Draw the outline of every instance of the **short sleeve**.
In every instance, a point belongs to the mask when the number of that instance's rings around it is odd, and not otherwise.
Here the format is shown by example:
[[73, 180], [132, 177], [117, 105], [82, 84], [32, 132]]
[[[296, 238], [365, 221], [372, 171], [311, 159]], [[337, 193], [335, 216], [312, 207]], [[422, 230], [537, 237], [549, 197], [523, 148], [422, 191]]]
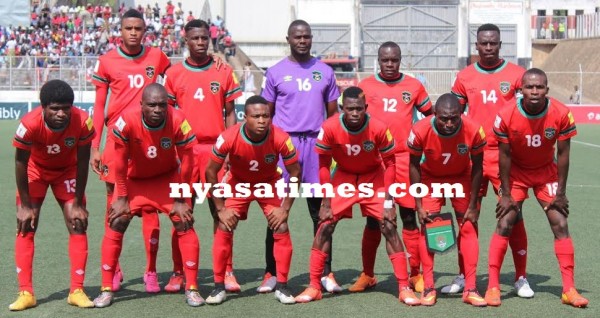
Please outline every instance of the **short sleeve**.
[[105, 68], [105, 64], [107, 63], [103, 63], [103, 59], [101, 58], [97, 60], [97, 61], [94, 68], [94, 72], [92, 76], [92, 81], [96, 87], [108, 87], [110, 83], [110, 78], [106, 69]]
[[92, 119], [86, 114], [81, 129], [81, 135], [80, 135], [78, 144], [81, 145], [85, 145], [90, 144], [96, 133], [94, 128]]
[[26, 126], [22, 121], [17, 128], [14, 137], [13, 142], [13, 146], [17, 148], [25, 150], [30, 151], [33, 144], [33, 134], [30, 128]]
[[277, 148], [280, 154], [283, 161], [284, 165], [290, 165], [298, 162], [298, 158], [296, 149], [289, 135], [282, 131], [277, 131], [278, 136], [277, 137]]
[[276, 85], [274, 82], [275, 80], [270, 69], [267, 69], [265, 77], [266, 79], [264, 87], [262, 94], [262, 97], [266, 99], [269, 102], [274, 103], [276, 100]]
[[122, 145], [127, 145], [129, 141], [129, 126], [124, 119], [123, 116], [120, 116], [115, 123], [112, 128], [112, 136], [116, 144], [117, 143], [118, 143]]
[[230, 69], [227, 78], [226, 82], [225, 99], [226, 102], [230, 102], [241, 96], [242, 94], [241, 88], [236, 76], [233, 71], [233, 70]]
[[177, 125], [174, 125], [175, 133], [174, 131], [175, 140], [175, 144], [178, 149], [185, 149], [192, 148], [196, 143], [196, 137], [192, 130], [192, 129], [187, 119], [177, 121]]
[[220, 164], [223, 164], [225, 160], [231, 149], [231, 144], [229, 140], [224, 136], [224, 132], [218, 136], [216, 143], [213, 146], [210, 157], [211, 157], [211, 160]]
[[501, 143], [509, 143], [508, 127], [506, 121], [498, 114], [495, 119], [494, 122], [493, 130], [496, 140]]
[[333, 141], [331, 135], [330, 130], [325, 128], [326, 127], [322, 127], [319, 132], [315, 146], [315, 151], [319, 154], [327, 155], [331, 155], [332, 154], [332, 150], [331, 146]]
[[422, 155], [423, 151], [423, 146], [421, 137], [419, 136], [413, 127], [410, 132], [407, 140], [407, 144], [409, 151], [411, 155], [420, 156]]
[[328, 87], [327, 86], [326, 98], [325, 102], [337, 101], [336, 100], [340, 97], [340, 94], [336, 81], [335, 73], [332, 72]]
[[379, 139], [379, 143], [378, 148], [380, 153], [382, 157], [388, 157], [394, 155], [396, 150], [395, 141], [390, 131], [387, 128], [381, 132], [378, 139]]
[[164, 81], [164, 86], [167, 92], [168, 101], [170, 106], [176, 106], [177, 104], [177, 98], [174, 86], [173, 79], [171, 75], [172, 71], [168, 71], [165, 75], [163, 79]]
[[459, 76], [458, 75], [455, 81], [451, 90], [451, 93], [457, 97], [461, 105], [466, 105], [468, 101], [467, 100], [467, 93], [463, 83]]
[[577, 132], [574, 118], [571, 111], [567, 111], [569, 112], [565, 112], [561, 118], [560, 125], [558, 140], [566, 140], [571, 138], [577, 134]]
[[474, 134], [472, 144], [471, 151], [471, 155], [475, 155], [483, 153], [486, 144], [487, 144], [485, 132], [482, 126], [479, 126], [479, 127], [476, 133]]
[[432, 104], [428, 94], [422, 84], [420, 84], [419, 87], [418, 94], [414, 105], [417, 110], [422, 113], [424, 113], [430, 111], [432, 107]]

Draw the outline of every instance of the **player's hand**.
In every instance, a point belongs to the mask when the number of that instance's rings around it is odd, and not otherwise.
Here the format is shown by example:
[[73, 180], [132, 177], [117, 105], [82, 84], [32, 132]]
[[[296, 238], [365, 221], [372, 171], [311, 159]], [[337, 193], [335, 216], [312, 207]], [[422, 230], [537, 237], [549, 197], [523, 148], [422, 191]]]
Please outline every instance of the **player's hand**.
[[333, 213], [331, 207], [332, 206], [329, 206], [321, 205], [319, 212], [319, 215], [320, 223], [328, 221], [333, 220]]
[[228, 231], [232, 232], [237, 226], [238, 221], [238, 217], [233, 209], [224, 207], [222, 209], [218, 211], [218, 217], [220, 222], [226, 227]]
[[89, 213], [85, 207], [81, 205], [77, 204], [72, 206], [70, 210], [70, 215], [68, 216], [68, 220], [73, 230], [85, 232], [88, 225], [88, 221]]
[[547, 212], [550, 210], [555, 210], [562, 214], [566, 217], [568, 217], [569, 213], [569, 202], [565, 194], [562, 195], [556, 195], [556, 196], [553, 200], [548, 206], [544, 207], [544, 211]]
[[267, 215], [267, 219], [269, 227], [271, 230], [276, 231], [282, 224], [287, 222], [289, 211], [281, 207], [276, 207]]
[[226, 174], [230, 169], [230, 165], [229, 154], [228, 154], [225, 159], [224, 161], [223, 168]]
[[[388, 221], [389, 222], [396, 228], [397, 228], [397, 217], [395, 207], [391, 207], [393, 208], [384, 208], [383, 215], [383, 217], [384, 221]], [[382, 223], [382, 226], [384, 226], [384, 223]]]
[[102, 171], [101, 170], [101, 156], [100, 152], [98, 148], [93, 148], [92, 146], [91, 150], [90, 159], [90, 165], [92, 169], [96, 174], [101, 175]]
[[215, 68], [216, 66], [217, 71], [219, 71], [225, 63], [223, 59], [217, 55], [215, 54], [210, 54], [210, 55], [215, 63]]
[[33, 208], [24, 206], [23, 207], [20, 203], [17, 207], [17, 215], [16, 213], [17, 221], [17, 235], [24, 236], [27, 232], [35, 229], [36, 220], [36, 216]]
[[513, 200], [511, 195], [502, 195], [499, 200], [496, 206], [496, 219], [499, 220], [506, 216], [509, 212], [514, 210], [515, 212], [519, 213], [520, 209], [516, 202]]
[[116, 202], [113, 202], [109, 211], [108, 220], [108, 225], [112, 224], [112, 222], [118, 218], [119, 218], [124, 215], [131, 217], [130, 209], [129, 204], [127, 197], [119, 197], [114, 201]]
[[186, 231], [189, 229], [193, 228], [194, 220], [193, 214], [191, 209], [187, 203], [183, 201], [179, 201], [175, 200], [172, 211], [170, 212], [170, 216], [176, 215], [178, 216], [183, 227], [183, 230]]
[[476, 208], [468, 208], [463, 217], [463, 220], [461, 226], [467, 221], [469, 221], [474, 225], [476, 225], [478, 221], [480, 214], [480, 209]]
[[432, 221], [429, 216], [428, 212], [421, 207], [422, 208], [417, 208], [417, 214], [419, 221], [420, 224], [423, 225], [426, 223], [428, 223], [432, 222]]

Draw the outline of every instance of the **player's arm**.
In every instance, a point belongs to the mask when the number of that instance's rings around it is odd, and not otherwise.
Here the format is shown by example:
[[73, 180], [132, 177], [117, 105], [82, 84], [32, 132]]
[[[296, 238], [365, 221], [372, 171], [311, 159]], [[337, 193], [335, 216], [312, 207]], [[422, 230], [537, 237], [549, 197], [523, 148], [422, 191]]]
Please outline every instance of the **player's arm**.
[[[332, 154], [319, 154], [319, 180], [322, 185], [329, 184], [331, 183], [331, 176], [330, 169], [332, 162]], [[322, 200], [319, 214], [320, 222], [324, 222], [333, 218], [333, 213], [331, 207], [331, 198], [325, 197]]]
[[236, 124], [236, 119], [235, 106], [234, 101], [225, 102], [224, 108], [225, 110], [225, 127], [228, 128]]
[[471, 223], [476, 224], [478, 220], [480, 214], [480, 210], [478, 207], [478, 199], [479, 191], [483, 174], [483, 152], [479, 153], [480, 154], [471, 155], [471, 189], [469, 195], [469, 205], [467, 210], [463, 218], [463, 222], [467, 220], [471, 221]]
[[93, 108], [94, 115], [93, 116], [93, 125], [96, 131], [96, 135], [92, 140], [90, 160], [89, 161], [93, 171], [99, 175], [102, 173], [101, 168], [101, 156], [99, 148], [103, 130], [105, 123], [105, 105], [107, 100], [108, 90], [108, 86], [102, 85], [97, 85], [96, 88], [95, 102]]
[[[421, 155], [414, 154], [410, 153], [409, 170], [409, 177], [411, 185], [417, 183], [421, 183]], [[424, 210], [422, 204], [422, 197], [415, 197], [415, 208], [420, 224], [424, 224], [430, 222], [427, 211]]]
[[327, 116], [328, 118], [334, 115], [338, 112], [338, 106], [337, 99], [333, 101], [329, 101], [326, 106], [327, 108]]
[[[115, 201], [113, 202], [109, 212], [108, 221], [110, 224], [116, 219], [124, 215], [128, 215], [130, 214], [128, 197], [127, 184], [126, 185], [129, 154], [129, 148], [127, 144], [119, 141], [115, 141], [115, 147], [114, 145], [115, 153], [115, 192], [117, 197]], [[118, 136], [113, 138], [119, 138]]]
[[91, 144], [89, 143], [77, 146], [77, 168], [75, 192], [75, 198], [72, 205], [68, 219], [71, 223], [72, 228], [79, 232], [86, 231], [88, 224], [88, 217], [89, 213], [86, 208], [84, 202], [85, 191], [86, 189], [89, 171], [88, 163], [90, 160], [90, 154]]
[[16, 148], [15, 159], [15, 174], [17, 190], [18, 191], [21, 203], [17, 207], [17, 234], [25, 235], [27, 230], [35, 228], [36, 217], [34, 212], [29, 194], [28, 179], [28, 164], [31, 152], [20, 148]]
[[[185, 198], [175, 198], [173, 207], [169, 215], [178, 215], [180, 220], [175, 226], [178, 231], [186, 231], [193, 228], [194, 219], [191, 207], [186, 202]], [[177, 152], [180, 163], [180, 182], [189, 184], [191, 182], [194, 159], [193, 156], [193, 148], [189, 147], [178, 147]]]
[[386, 190], [384, 205], [384, 220], [391, 222], [397, 228], [396, 218], [396, 214], [395, 209], [393, 203], [393, 198], [390, 193], [390, 189], [391, 185], [395, 182], [396, 173], [395, 160], [395, 155], [394, 154], [387, 156], [383, 157], [383, 161], [385, 169], [384, 176], [384, 186]]
[[275, 102], [268, 102], [267, 105], [269, 106], [269, 110], [271, 115], [271, 118], [273, 118], [275, 114]]
[[218, 181], [218, 172], [221, 168], [224, 162], [217, 162], [212, 159], [210, 159], [205, 174], [206, 180], [209, 185], [211, 185], [211, 194], [217, 213], [218, 218], [220, 223], [230, 232], [236, 228], [238, 220], [238, 218], [233, 209], [225, 208], [224, 203], [224, 199], [216, 195], [217, 188], [214, 186], [219, 183]]
[[569, 168], [570, 158], [570, 138], [565, 140], [557, 140], [557, 157], [558, 179], [558, 184], [556, 192], [556, 196], [549, 206], [545, 207], [544, 210], [555, 209], [566, 217], [569, 215], [569, 209], [568, 200], [566, 196], [566, 188]]
[[502, 218], [512, 210], [519, 211], [518, 207], [511, 195], [510, 175], [511, 163], [511, 148], [509, 143], [499, 142], [499, 171], [501, 184], [500, 189], [500, 198], [496, 208], [496, 217], [499, 221]]
[[[294, 197], [290, 196], [286, 196], [283, 200], [281, 207], [277, 207], [272, 210], [267, 216], [268, 225], [273, 231], [277, 231], [282, 224], [287, 223], [289, 213], [294, 201]], [[300, 178], [301, 172], [301, 168], [298, 162], [293, 163], [285, 166], [290, 178], [290, 184], [296, 184], [297, 189]]]

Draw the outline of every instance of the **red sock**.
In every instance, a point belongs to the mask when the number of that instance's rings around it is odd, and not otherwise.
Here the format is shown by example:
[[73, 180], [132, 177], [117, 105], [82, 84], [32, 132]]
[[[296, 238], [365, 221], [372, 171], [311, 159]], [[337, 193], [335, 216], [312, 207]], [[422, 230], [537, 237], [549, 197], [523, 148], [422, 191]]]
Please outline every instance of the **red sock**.
[[183, 269], [182, 258], [179, 245], [179, 241], [174, 227], [172, 227], [171, 232], [171, 243], [172, 251], [173, 269], [173, 273], [183, 273]]
[[101, 250], [102, 251], [101, 260], [102, 288], [112, 288], [112, 283], [115, 271], [117, 264], [122, 248], [123, 237], [123, 233], [117, 232], [109, 228], [105, 232], [102, 243]]
[[320, 279], [322, 275], [325, 265], [326, 260], [328, 256], [328, 254], [322, 251], [312, 247], [310, 255], [309, 273], [310, 279], [310, 286], [319, 290], [321, 290], [321, 286]]
[[377, 251], [379, 245], [381, 240], [381, 232], [379, 228], [373, 229], [365, 227], [363, 232], [362, 243], [362, 254], [363, 272], [370, 277], [374, 277], [374, 269]]
[[32, 277], [32, 271], [34, 252], [34, 242], [35, 232], [28, 232], [23, 236], [17, 235], [15, 243], [15, 261], [17, 269], [17, 276], [19, 284], [19, 291], [27, 291], [33, 294]]
[[505, 256], [508, 245], [509, 238], [500, 235], [496, 233], [494, 233], [491, 239], [490, 244], [488, 262], [488, 268], [489, 276], [488, 289], [495, 288], [499, 288], [499, 279], [500, 271], [502, 266], [503, 260]]
[[479, 253], [478, 236], [478, 231], [476, 226], [468, 220], [460, 227], [459, 236], [461, 241], [460, 252], [462, 254], [464, 266], [465, 284], [465, 290], [472, 290], [476, 288], [476, 276]]
[[217, 229], [214, 234], [213, 249], [213, 262], [214, 282], [218, 284], [219, 283], [224, 283], [224, 279], [226, 270], [226, 263], [228, 259], [232, 249], [233, 233], [224, 231]]
[[421, 261], [423, 272], [424, 288], [434, 288], [434, 277], [433, 273], [434, 259], [434, 254], [429, 252], [426, 245], [425, 228], [423, 227], [420, 235], [419, 244], [419, 248], [420, 248], [419, 252], [421, 257]]
[[70, 292], [72, 292], [76, 289], [83, 288], [88, 252], [88, 242], [86, 234], [71, 234], [69, 237], [69, 255], [71, 266], [71, 283]]
[[289, 232], [283, 233], [277, 233], [273, 234], [274, 240], [274, 256], [276, 263], [276, 268], [277, 282], [282, 283], [287, 283], [289, 271], [291, 263], [293, 248], [291, 238]]
[[154, 208], [149, 210], [142, 210], [142, 229], [145, 246], [147, 264], [146, 267], [146, 272], [156, 272], [156, 262], [159, 244], [160, 229], [159, 218], [158, 214]]
[[554, 247], [556, 256], [558, 260], [559, 265], [562, 278], [563, 286], [563, 292], [565, 292], [572, 288], [575, 288], [574, 279], [574, 267], [575, 263], [574, 258], [574, 248], [572, 240], [569, 236], [568, 238], [556, 240], [554, 242]]
[[233, 252], [233, 239], [231, 243], [232, 244], [231, 251], [227, 260], [226, 267], [226, 272], [233, 272], [233, 256], [232, 258]]
[[194, 228], [188, 230], [183, 232], [177, 232], [177, 236], [182, 257], [183, 269], [185, 277], [186, 286], [186, 290], [194, 289], [198, 289], [197, 278], [200, 248], [199, 245], [199, 240]]
[[393, 268], [394, 274], [398, 282], [400, 289], [406, 288], [408, 285], [407, 264], [406, 262], [407, 256], [405, 252], [399, 252], [389, 255], [389, 258], [392, 264]]
[[[108, 224], [108, 216], [112, 205], [113, 193], [107, 193], [106, 196], [106, 203], [105, 224], [105, 233], [109, 228], [110, 230], [110, 224]], [[118, 258], [115, 266], [114, 267], [115, 271], [121, 271], [121, 270]]]
[[406, 251], [409, 255], [410, 275], [413, 276], [418, 275], [420, 272], [421, 260], [420, 255], [419, 240], [420, 234], [419, 229], [410, 230], [402, 229], [402, 239], [405, 245]]
[[509, 244], [512, 252], [515, 268], [515, 282], [520, 276], [526, 277], [527, 253], [528, 244], [527, 235], [523, 220], [519, 220], [515, 225], [514, 223], [511, 234], [509, 238]]
[[[464, 276], [465, 273], [464, 260], [461, 247], [461, 237], [462, 236], [458, 235], [457, 240], [457, 246], [458, 252], [457, 254], [458, 258], [459, 274], [461, 274]], [[457, 218], [457, 224], [462, 224], [463, 220], [462, 218]]]

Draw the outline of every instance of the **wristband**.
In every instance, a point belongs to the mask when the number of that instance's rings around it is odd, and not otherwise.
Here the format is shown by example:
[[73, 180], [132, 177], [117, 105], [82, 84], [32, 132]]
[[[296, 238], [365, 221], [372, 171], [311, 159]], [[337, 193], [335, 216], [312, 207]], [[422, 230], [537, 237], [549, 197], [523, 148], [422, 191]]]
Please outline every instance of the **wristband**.
[[393, 208], [393, 200], [385, 200], [383, 205], [384, 209], [388, 209]]

